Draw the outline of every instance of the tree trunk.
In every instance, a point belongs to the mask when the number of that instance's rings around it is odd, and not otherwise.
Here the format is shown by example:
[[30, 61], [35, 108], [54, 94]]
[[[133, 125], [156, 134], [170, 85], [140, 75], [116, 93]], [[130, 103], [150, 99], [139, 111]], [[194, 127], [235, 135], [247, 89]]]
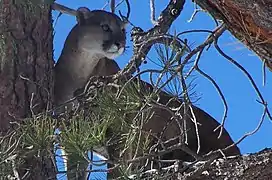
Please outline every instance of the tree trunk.
[[[23, 1], [13, 0], [2, 0], [0, 3], [0, 27], [1, 31], [0, 44], [0, 55], [1, 53], [0, 65], [0, 134], [4, 135], [8, 131], [12, 130], [12, 126], [11, 122], [17, 121], [19, 124], [22, 119], [31, 115], [42, 111], [51, 106], [52, 86], [52, 77], [53, 58], [52, 51], [53, 47], [52, 34], [52, 19], [50, 6], [45, 4], [40, 4], [36, 1], [27, 0]], [[24, 163], [22, 167], [30, 169], [29, 179], [52, 179], [54, 170], [51, 159], [46, 159], [32, 157], [32, 158], [25, 159], [26, 163]], [[19, 172], [23, 172], [25, 169], [19, 169]]]
[[194, 1], [202, 8], [207, 11], [214, 17], [223, 21], [227, 26], [229, 31], [239, 40], [250, 49], [255, 52], [270, 70], [272, 71], [272, 15], [272, 0], [263, 0], [261, 1], [251, 0], [196, 0]]
[[0, 6], [0, 10], [1, 20], [0, 24], [1, 28], [0, 51], [1, 55], [0, 68], [1, 66], [0, 77], [1, 81], [0, 88], [0, 119], [1, 126], [0, 130], [3, 132], [10, 128], [9, 122], [14, 121], [18, 121], [18, 119], [28, 117], [31, 115], [30, 106], [31, 98], [33, 93], [33, 106], [34, 113], [45, 109], [47, 105], [51, 105], [52, 77], [53, 58], [52, 51], [53, 46], [52, 39], [51, 13], [48, 5], [40, 5], [32, 4], [28, 1], [20, 1], [2, 0]]

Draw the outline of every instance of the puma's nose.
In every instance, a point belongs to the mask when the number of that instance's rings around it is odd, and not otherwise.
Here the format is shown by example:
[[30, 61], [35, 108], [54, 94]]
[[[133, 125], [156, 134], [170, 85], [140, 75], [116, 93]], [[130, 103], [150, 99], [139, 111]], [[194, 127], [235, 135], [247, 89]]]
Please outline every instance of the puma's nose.
[[117, 42], [115, 42], [115, 44], [118, 48], [119, 49], [121, 45], [121, 43]]
[[118, 48], [119, 49], [124, 47], [126, 45], [124, 43], [120, 42], [115, 42], [115, 44]]

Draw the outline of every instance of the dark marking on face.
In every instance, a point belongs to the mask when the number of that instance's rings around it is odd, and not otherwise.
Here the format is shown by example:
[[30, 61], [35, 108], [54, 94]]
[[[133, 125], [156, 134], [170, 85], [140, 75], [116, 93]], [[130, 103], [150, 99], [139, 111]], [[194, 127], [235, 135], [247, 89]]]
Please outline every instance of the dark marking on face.
[[[101, 44], [101, 48], [106, 52], [111, 49], [114, 44], [118, 49], [123, 48], [124, 50], [126, 43], [126, 31], [125, 29], [126, 23], [124, 22], [116, 15], [115, 14], [100, 10], [88, 11], [88, 10], [84, 8], [80, 8], [78, 11], [77, 20], [78, 22], [77, 27], [78, 25], [81, 29], [79, 33], [82, 35], [88, 36], [94, 36], [94, 34], [101, 40], [102, 40]], [[95, 40], [95, 37], [92, 38]]]

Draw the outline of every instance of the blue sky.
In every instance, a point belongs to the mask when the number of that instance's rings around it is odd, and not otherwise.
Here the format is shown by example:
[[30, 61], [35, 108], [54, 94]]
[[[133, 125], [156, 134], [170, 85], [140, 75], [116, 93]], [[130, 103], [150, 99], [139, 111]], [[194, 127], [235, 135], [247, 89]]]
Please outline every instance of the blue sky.
[[[264, 108], [256, 101], [258, 98], [254, 90], [245, 75], [225, 59], [212, 47], [209, 51], [205, 51], [200, 62], [200, 68], [214, 78], [223, 92], [228, 103], [229, 111], [225, 127], [231, 135], [234, 141], [237, 140], [246, 133], [252, 131], [257, 125], [261, 117]], [[269, 105], [269, 108], [272, 112], [272, 98], [271, 94], [272, 84], [272, 73], [267, 68], [266, 83], [264, 87], [262, 84], [262, 64], [258, 57], [237, 40], [229, 33], [226, 31], [219, 41], [220, 48], [226, 53], [245, 67], [252, 76], [260, 89]], [[195, 90], [200, 100], [194, 104], [207, 112], [220, 122], [223, 114], [223, 105], [218, 94], [211, 83], [206, 79], [196, 73], [196, 78], [193, 83], [197, 85]], [[185, 30], [200, 29], [205, 29], [212, 30], [216, 27], [210, 16], [202, 12], [199, 13], [192, 22], [188, 22], [194, 10], [192, 2], [188, 0], [180, 16], [175, 22], [171, 28], [171, 32], [180, 32]], [[259, 151], [267, 147], [272, 147], [272, 141], [270, 138], [272, 134], [272, 124], [270, 120], [266, 118], [260, 130], [255, 134], [247, 138], [238, 145], [242, 153], [250, 153]], [[54, 59], [58, 59], [66, 37], [73, 26], [76, 22], [74, 17], [67, 15], [62, 15], [55, 24], [54, 49]], [[130, 20], [134, 25], [146, 30], [152, 27], [150, 17], [149, 0], [132, 1], [131, 2], [131, 13]], [[56, 2], [75, 9], [82, 6], [86, 6], [92, 10], [97, 9], [101, 9], [107, 0], [92, 1], [94, 0], [59, 0]], [[128, 62], [132, 54], [132, 47], [130, 42], [129, 31], [132, 27], [128, 27], [127, 42], [130, 47], [124, 55], [116, 59], [117, 63], [122, 67]], [[189, 36], [182, 36], [182, 38], [187, 38], [192, 47], [196, 47], [206, 38], [207, 34], [196, 33]], [[156, 16], [164, 8], [168, 1], [156, 1]], [[153, 51], [147, 56], [155, 62], [157, 58], [157, 54]], [[148, 60], [146, 64], [142, 65], [141, 69], [149, 68], [155, 65]], [[123, 13], [127, 13], [124, 5], [119, 8]], [[55, 11], [52, 16], [55, 18], [57, 14]]]

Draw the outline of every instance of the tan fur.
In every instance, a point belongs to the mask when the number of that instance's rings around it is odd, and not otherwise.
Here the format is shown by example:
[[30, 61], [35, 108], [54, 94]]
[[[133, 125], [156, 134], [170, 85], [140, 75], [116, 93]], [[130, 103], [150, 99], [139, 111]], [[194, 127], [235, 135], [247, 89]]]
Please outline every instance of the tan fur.
[[[101, 64], [100, 59], [107, 58], [111, 59], [120, 55], [124, 51], [125, 41], [126, 41], [124, 29], [125, 24], [114, 14], [103, 11], [89, 11], [84, 8], [84, 12], [78, 11], [78, 24], [72, 29], [67, 38], [60, 57], [54, 69], [55, 75], [54, 101], [55, 107], [57, 107], [72, 98], [74, 91], [81, 87], [83, 87], [91, 75], [104, 75], [109, 72], [104, 73], [96, 67], [102, 67]], [[105, 31], [103, 28], [105, 25], [109, 27], [109, 31]], [[61, 108], [56, 112], [63, 112], [65, 108]], [[66, 106], [71, 106], [71, 102], [70, 104], [66, 104]], [[116, 47], [116, 52], [112, 53]]]
[[[116, 73], [119, 68], [118, 66], [112, 59], [123, 53], [125, 46], [125, 40], [126, 42], [124, 27], [125, 29], [125, 24], [117, 15], [104, 11], [96, 10], [95, 12], [85, 8], [78, 9], [77, 21], [78, 23], [73, 27], [66, 40], [61, 54], [54, 69], [55, 80], [54, 93], [54, 105], [56, 109], [54, 113], [58, 115], [65, 112], [65, 110], [70, 111], [77, 102], [75, 101], [69, 103], [65, 103], [66, 102], [74, 97], [74, 92], [78, 89], [84, 87], [84, 86], [91, 76], [96, 75], [101, 76]], [[87, 173], [71, 173], [71, 170], [78, 168], [82, 170], [87, 168], [88, 164], [80, 164], [80, 167], [70, 167], [69, 157], [66, 165], [68, 168], [68, 179], [77, 179], [81, 180], [86, 179]], [[106, 70], [102, 68], [106, 66], [112, 67]], [[111, 64], [116, 64], [115, 67]], [[60, 106], [64, 103], [64, 106]]]
[[[58, 106], [60, 104], [73, 97], [74, 91], [84, 86], [88, 79], [92, 76], [105, 76], [115, 74], [120, 69], [116, 63], [116, 62], [110, 59], [111, 57], [119, 55], [118, 53], [112, 56], [99, 52], [103, 43], [101, 39], [105, 37], [98, 33], [105, 33], [99, 30], [100, 26], [99, 24], [92, 24], [92, 19], [88, 19], [88, 17], [97, 16], [95, 20], [110, 23], [115, 30], [112, 36], [108, 36], [108, 40], [120, 43], [123, 48], [125, 44], [125, 36], [121, 30], [121, 20], [114, 16], [107, 14], [102, 15], [83, 13], [78, 18], [85, 18], [83, 22], [76, 25], [72, 30], [67, 38], [64, 48], [55, 68], [55, 105]], [[218, 132], [213, 131], [219, 124], [215, 119], [205, 112], [197, 107], [193, 106], [194, 113], [199, 124], [198, 128], [201, 146], [200, 149], [200, 154], [204, 154], [210, 151], [224, 148], [234, 143], [225, 128], [220, 139], [218, 139]], [[143, 126], [146, 131], [150, 130], [156, 134], [161, 133], [163, 129], [170, 120], [171, 118], [171, 114], [165, 110], [154, 108], [155, 114], [151, 120]], [[195, 152], [197, 148], [197, 142], [195, 126], [190, 117], [192, 117], [189, 112], [187, 118], [185, 118], [186, 124], [186, 129], [188, 136], [188, 146]], [[162, 136], [163, 140], [168, 140], [180, 134], [180, 130], [176, 122], [172, 122], [167, 128], [165, 132]], [[190, 160], [192, 158], [180, 150], [176, 150], [163, 157], [170, 159]], [[160, 94], [161, 99], [159, 103], [166, 104], [171, 97], [162, 91]], [[241, 154], [237, 146], [234, 146], [226, 152], [226, 155], [232, 155]], [[109, 147], [109, 154], [113, 157], [116, 152], [114, 152], [114, 147]], [[180, 105], [180, 101], [176, 101], [171, 104], [177, 107]], [[96, 31], [90, 30], [94, 26], [99, 27], [94, 30]], [[151, 87], [146, 82], [145, 87]], [[88, 26], [82, 26], [85, 22]]]

